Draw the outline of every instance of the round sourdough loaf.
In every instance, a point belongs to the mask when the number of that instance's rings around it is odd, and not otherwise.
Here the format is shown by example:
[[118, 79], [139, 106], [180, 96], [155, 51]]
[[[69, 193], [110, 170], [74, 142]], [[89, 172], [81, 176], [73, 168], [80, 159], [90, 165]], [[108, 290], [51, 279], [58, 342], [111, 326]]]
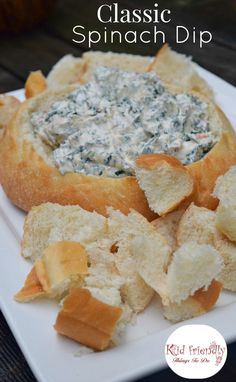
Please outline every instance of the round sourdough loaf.
[[[94, 210], [103, 215], [107, 215], [106, 208], [110, 206], [127, 214], [130, 208], [135, 209], [150, 220], [154, 219], [156, 215], [150, 210], [145, 196], [134, 176], [129, 176], [120, 178], [89, 176], [76, 173], [69, 173], [62, 175], [56, 167], [50, 157], [51, 150], [49, 146], [44, 145], [40, 139], [36, 137], [33, 132], [30, 120], [31, 113], [37, 111], [46, 111], [51, 104], [73, 90], [75, 86], [67, 86], [57, 90], [48, 90], [39, 95], [24, 102], [7, 128], [1, 141], [0, 150], [0, 181], [4, 190], [13, 203], [27, 212], [31, 207], [48, 201], [67, 205], [79, 204], [82, 208], [90, 211]], [[211, 196], [215, 184], [216, 178], [224, 173], [232, 164], [236, 163], [236, 136], [229, 122], [220, 109], [211, 102], [198, 94], [196, 95], [208, 103], [209, 121], [212, 130], [217, 130], [220, 136], [219, 140], [206, 156], [199, 161], [187, 166], [194, 179], [194, 191], [188, 201], [194, 200], [196, 204], [213, 209], [217, 204], [217, 200]]]

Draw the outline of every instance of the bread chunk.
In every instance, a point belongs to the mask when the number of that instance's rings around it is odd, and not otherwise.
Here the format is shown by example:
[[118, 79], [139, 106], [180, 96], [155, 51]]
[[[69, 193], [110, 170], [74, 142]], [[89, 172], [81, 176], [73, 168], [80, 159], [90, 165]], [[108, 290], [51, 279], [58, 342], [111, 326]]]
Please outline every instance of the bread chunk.
[[122, 309], [119, 307], [106, 304], [92, 296], [89, 290], [81, 288], [74, 288], [64, 300], [62, 309], [59, 313], [54, 327], [58, 333], [73, 339], [96, 350], [103, 350], [108, 347], [115, 327], [122, 313]]
[[224, 288], [232, 291], [236, 292], [236, 244], [235, 242], [231, 242], [228, 238], [219, 232], [216, 234], [215, 241], [215, 248], [218, 250], [222, 257], [224, 263], [224, 267], [223, 269], [217, 278], [223, 285]]
[[[167, 291], [170, 302], [175, 302], [179, 303], [191, 296], [198, 290], [201, 288], [207, 289], [211, 283], [219, 274], [223, 267], [223, 261], [218, 251], [212, 246], [205, 244], [198, 244], [195, 242], [186, 242], [174, 253], [172, 261], [168, 269], [167, 278]], [[196, 274], [196, 277], [192, 276]]]
[[84, 278], [88, 274], [87, 255], [85, 250], [81, 243], [69, 241], [59, 241], [59, 242], [49, 245], [44, 252], [43, 256], [41, 258], [37, 259], [30, 273], [27, 277], [24, 286], [21, 291], [16, 294], [15, 298], [16, 300], [25, 302], [43, 295], [52, 298], [60, 298], [73, 286], [81, 286]]
[[193, 180], [190, 174], [186, 168], [180, 161], [173, 157], [162, 154], [146, 154], [136, 159], [136, 176], [140, 186], [144, 191], [148, 201], [150, 208], [161, 216], [172, 211], [180, 205], [180, 203], [192, 194], [194, 186]]
[[173, 252], [177, 249], [177, 242], [176, 237], [179, 224], [180, 220], [184, 213], [184, 209], [180, 209], [180, 210], [175, 211], [168, 214], [164, 216], [158, 218], [151, 222], [151, 223], [155, 228], [165, 239], [167, 243], [171, 248]]
[[184, 243], [189, 241], [193, 241], [199, 244], [208, 244], [214, 246], [214, 239], [216, 232], [216, 228], [215, 223], [216, 219], [215, 212], [207, 209], [203, 207], [198, 207], [192, 203], [187, 209], [180, 220], [179, 225], [177, 231], [177, 242], [179, 246], [183, 245]]
[[218, 229], [225, 235], [226, 235], [229, 240], [236, 242], [236, 189], [235, 185], [236, 181], [236, 166], [232, 166], [225, 174], [217, 179], [216, 185], [214, 190], [214, 194], [220, 201], [219, 205], [216, 212], [216, 224]]
[[174, 323], [189, 319], [203, 314], [212, 309], [219, 297], [220, 293], [222, 289], [222, 285], [219, 281], [213, 280], [206, 291], [204, 287], [196, 291], [193, 296], [189, 297], [185, 300], [180, 303], [172, 303], [163, 306], [163, 313], [166, 318]]
[[27, 216], [24, 225], [24, 231], [21, 248], [21, 252], [24, 257], [34, 260], [41, 257], [47, 246], [56, 242], [66, 240], [79, 242], [83, 245], [96, 241], [106, 232], [106, 218], [96, 213], [97, 212], [92, 213], [82, 209], [78, 206], [62, 206], [58, 204], [49, 203], [45, 203], [37, 207], [32, 208], [30, 212]]

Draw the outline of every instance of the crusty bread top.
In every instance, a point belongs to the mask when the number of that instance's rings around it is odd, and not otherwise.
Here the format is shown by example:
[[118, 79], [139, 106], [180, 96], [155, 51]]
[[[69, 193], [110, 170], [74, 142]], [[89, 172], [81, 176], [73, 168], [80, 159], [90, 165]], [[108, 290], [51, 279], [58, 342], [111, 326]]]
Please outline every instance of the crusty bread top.
[[151, 170], [157, 167], [161, 161], [167, 162], [169, 164], [173, 167], [177, 168], [178, 169], [185, 169], [185, 168], [179, 160], [172, 156], [166, 154], [158, 153], [155, 153], [151, 154], [145, 154], [140, 156], [136, 159], [136, 163], [137, 167], [142, 168], [150, 169]]

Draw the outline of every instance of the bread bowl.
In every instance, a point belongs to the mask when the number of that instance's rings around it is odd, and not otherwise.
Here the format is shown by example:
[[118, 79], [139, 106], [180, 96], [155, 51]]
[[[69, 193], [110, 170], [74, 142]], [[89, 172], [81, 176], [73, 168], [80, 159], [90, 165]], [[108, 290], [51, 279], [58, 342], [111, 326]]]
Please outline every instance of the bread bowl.
[[[55, 150], [40, 139], [32, 125], [31, 120], [33, 113], [41, 111], [45, 116], [57, 101], [64, 100], [74, 92], [81, 92], [87, 85], [78, 86], [68, 86], [55, 90], [48, 90], [29, 100], [24, 102], [8, 127], [3, 139], [0, 149], [0, 181], [6, 193], [14, 204], [26, 211], [32, 207], [47, 201], [63, 204], [78, 204], [83, 208], [90, 211], [94, 210], [103, 215], [107, 215], [106, 208], [110, 206], [127, 214], [131, 207], [152, 221], [157, 216], [150, 210], [145, 195], [138, 185], [131, 165], [131, 175], [121, 177], [89, 175], [70, 170], [63, 175], [52, 160], [52, 154]], [[125, 86], [135, 86], [131, 89], [135, 97], [139, 89], [135, 79], [145, 86], [146, 82], [154, 81], [164, 88], [163, 93], [172, 99], [183, 98], [191, 103], [192, 102], [201, 108], [195, 113], [205, 113], [210, 130], [209, 134], [214, 135], [215, 143], [208, 153], [204, 155], [202, 159], [188, 165], [187, 168], [194, 180], [194, 190], [188, 202], [193, 200], [196, 204], [210, 208], [216, 208], [217, 200], [211, 194], [217, 177], [225, 172], [231, 164], [236, 163], [236, 139], [235, 134], [229, 122], [222, 112], [210, 101], [197, 93], [181, 94], [181, 90], [174, 90], [170, 93], [161, 83], [154, 73], [130, 73], [107, 68], [108, 75], [113, 81], [109, 85], [113, 91], [118, 79], [125, 77], [126, 81]], [[124, 140], [118, 148], [124, 150]], [[122, 136], [121, 132], [119, 137], [127, 137], [126, 130]], [[92, 101], [99, 98], [96, 92]], [[125, 147], [132, 148], [132, 142]], [[78, 134], [86, 134], [81, 129]], [[106, 77], [102, 83], [106, 83]]]

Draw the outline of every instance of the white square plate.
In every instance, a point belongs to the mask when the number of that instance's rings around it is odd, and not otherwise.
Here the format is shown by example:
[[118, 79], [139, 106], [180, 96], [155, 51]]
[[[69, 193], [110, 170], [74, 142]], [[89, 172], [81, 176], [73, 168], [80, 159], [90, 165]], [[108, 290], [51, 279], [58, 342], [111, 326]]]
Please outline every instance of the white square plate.
[[[29, 304], [21, 304], [14, 302], [13, 296], [21, 287], [32, 265], [19, 255], [20, 247], [20, 240], [22, 235], [24, 214], [10, 203], [0, 187], [0, 306], [21, 348], [37, 379], [41, 382], [62, 382], [66, 380], [72, 382], [105, 382], [126, 381], [137, 378], [160, 369], [166, 365], [164, 357], [164, 345], [169, 334], [177, 327], [184, 324], [174, 325], [163, 319], [159, 302], [157, 298], [152, 303], [145, 312], [138, 316], [136, 325], [128, 327], [122, 340], [120, 346], [100, 353], [91, 353], [78, 358], [79, 344], [57, 335], [53, 327], [59, 307], [52, 301], [40, 301]], [[236, 293], [223, 292], [215, 308], [210, 312], [200, 317], [185, 322], [211, 325], [220, 331], [227, 341], [232, 341], [236, 339], [235, 319], [236, 311]], [[236, 88], [207, 71], [198, 67], [199, 73], [208, 81], [215, 91], [216, 99], [236, 129], [236, 112], [234, 102], [236, 98]], [[24, 99], [23, 90], [10, 93], [20, 98]]]

